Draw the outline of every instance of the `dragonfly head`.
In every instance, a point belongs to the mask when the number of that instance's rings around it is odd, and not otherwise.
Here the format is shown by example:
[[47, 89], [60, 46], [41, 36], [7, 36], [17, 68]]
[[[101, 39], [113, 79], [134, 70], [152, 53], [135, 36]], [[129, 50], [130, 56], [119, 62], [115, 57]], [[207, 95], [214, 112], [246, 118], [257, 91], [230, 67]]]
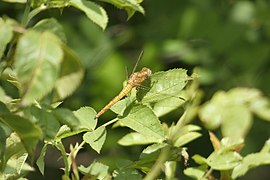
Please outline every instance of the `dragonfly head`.
[[152, 72], [149, 68], [143, 67], [141, 71], [140, 72], [144, 74], [146, 74], [144, 75], [148, 77], [151, 76]]

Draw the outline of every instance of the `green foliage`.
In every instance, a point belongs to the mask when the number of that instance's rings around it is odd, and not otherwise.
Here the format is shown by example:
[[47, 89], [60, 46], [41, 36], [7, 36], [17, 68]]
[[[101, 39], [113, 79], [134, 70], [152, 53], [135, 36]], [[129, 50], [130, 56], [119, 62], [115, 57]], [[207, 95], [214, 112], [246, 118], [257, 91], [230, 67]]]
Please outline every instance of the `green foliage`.
[[[231, 9], [226, 4], [222, 12], [217, 12], [216, 4], [209, 1], [202, 3], [198, 1], [184, 2], [181, 11], [174, 11], [175, 2], [154, 4], [149, 7], [149, 11], [160, 7], [164, 11], [157, 11], [155, 19], [150, 21], [151, 28], [138, 31], [141, 35], [150, 39], [156, 34], [154, 41], [145, 45], [145, 61], [154, 68], [160, 67], [156, 58], [160, 56], [166, 59], [177, 59], [186, 64], [199, 67], [189, 76], [187, 69], [177, 68], [153, 73], [148, 79], [134, 89], [124, 98], [116, 103], [111, 109], [116, 117], [103, 123], [102, 119], [106, 114], [97, 120], [95, 108], [85, 105], [72, 111], [66, 98], [75, 99], [77, 90], [83, 101], [88, 100], [89, 92], [95, 90], [99, 93], [112, 87], [118, 87], [116, 78], [125, 58], [118, 54], [110, 54], [115, 46], [120, 46], [128, 42], [136, 33], [132, 29], [117, 28], [104, 31], [108, 24], [108, 15], [104, 8], [96, 2], [83, 0], [5, 0], [5, 4], [20, 3], [25, 7], [21, 23], [6, 16], [0, 17], [0, 86], [0, 179], [16, 179], [21, 178], [34, 169], [34, 162], [42, 175], [46, 174], [46, 155], [50, 148], [59, 151], [64, 166], [62, 179], [102, 179], [175, 179], [184, 176], [196, 179], [235, 179], [245, 175], [253, 168], [270, 164], [270, 142], [269, 138], [259, 152], [243, 153], [244, 146], [249, 144], [248, 137], [259, 118], [268, 123], [270, 119], [270, 100], [257, 88], [240, 87], [241, 83], [236, 83], [237, 87], [230, 86], [228, 79], [243, 78], [247, 82], [254, 79], [250, 74], [256, 74], [258, 70], [269, 59], [267, 42], [260, 42], [260, 39], [270, 39], [267, 21], [259, 21], [269, 16], [263, 1], [257, 2], [243, 1], [233, 2]], [[129, 130], [117, 138], [118, 144], [133, 153], [127, 159], [116, 149], [110, 160], [117, 161], [115, 167], [106, 165], [106, 150], [114, 151], [114, 147], [105, 145], [116, 130], [109, 129], [110, 125], [120, 131]], [[103, 6], [108, 3], [126, 11], [129, 20], [137, 12], [144, 14], [144, 10], [141, 5], [142, 0], [102, 0]], [[85, 17], [76, 19], [78, 23], [73, 28], [72, 20], [64, 23], [53, 18], [44, 18], [44, 14], [56, 9], [67, 12], [72, 10], [66, 7], [72, 7], [84, 13]], [[209, 130], [209, 138], [214, 150], [208, 149], [208, 157], [202, 156], [204, 148], [194, 148], [189, 144], [196, 143], [200, 137], [207, 137], [202, 130]], [[98, 90], [98, 83], [93, 83], [95, 62], [109, 56], [110, 64], [105, 66], [98, 77], [100, 82], [107, 85]], [[88, 152], [97, 153], [99, 158], [86, 166], [80, 165], [77, 158], [83, 149]], [[230, 87], [228, 91], [209, 88], [212, 93], [208, 93], [202, 85], [210, 85], [217, 82], [220, 87]], [[232, 70], [237, 66], [238, 71], [230, 75], [228, 66], [222, 60], [232, 63]], [[66, 141], [75, 137], [79, 137], [75, 142], [66, 147]], [[226, 11], [230, 12], [225, 21], [220, 21]], [[78, 87], [85, 83], [90, 86], [82, 90]], [[131, 149], [144, 144], [142, 151]], [[202, 92], [206, 93], [208, 99], [202, 99]], [[196, 153], [189, 159], [189, 150]], [[247, 69], [243, 77], [237, 74]], [[173, 34], [172, 38], [162, 39], [169, 34]], [[88, 63], [86, 57], [94, 60]], [[259, 26], [264, 34], [259, 34]], [[168, 14], [164, 13], [167, 7], [169, 10]], [[108, 97], [113, 96], [108, 90]], [[146, 18], [153, 16], [150, 12]], [[93, 24], [87, 25], [89, 19]], [[119, 36], [118, 40], [111, 35]], [[87, 82], [83, 81], [84, 74]], [[39, 156], [35, 162], [35, 155]], [[196, 43], [189, 41], [195, 39]], [[214, 134], [219, 134], [220, 139]], [[109, 32], [111, 36], [105, 36]], [[213, 59], [219, 59], [218, 63]]]

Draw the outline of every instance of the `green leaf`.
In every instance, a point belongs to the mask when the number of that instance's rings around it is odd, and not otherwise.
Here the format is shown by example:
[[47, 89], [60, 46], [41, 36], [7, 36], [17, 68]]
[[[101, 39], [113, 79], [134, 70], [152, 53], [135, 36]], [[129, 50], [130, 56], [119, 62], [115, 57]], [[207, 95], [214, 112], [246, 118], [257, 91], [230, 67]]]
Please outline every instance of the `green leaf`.
[[265, 143], [265, 144], [261, 150], [260, 152], [264, 153], [268, 152], [269, 154], [270, 150], [270, 139], [268, 139]]
[[223, 136], [232, 137], [245, 137], [245, 136], [248, 132], [249, 131], [252, 124], [252, 116], [250, 111], [247, 107], [243, 106], [231, 106], [226, 108], [226, 109], [227, 110], [222, 112], [223, 120], [222, 126], [221, 128]]
[[71, 128], [70, 128], [66, 125], [62, 125], [64, 126], [61, 126], [55, 138], [54, 139], [55, 142], [60, 142], [62, 139], [76, 135], [83, 132], [88, 131], [85, 129], [71, 130]]
[[73, 112], [67, 109], [63, 108], [57, 108], [59, 109], [55, 109], [53, 112], [57, 118], [61, 123], [66, 125], [70, 127], [72, 130], [76, 130], [80, 129], [81, 125], [79, 120], [78, 119], [74, 114]]
[[47, 145], [49, 144], [45, 144], [42, 149], [36, 163], [37, 165], [39, 170], [44, 177], [44, 159], [47, 149]]
[[6, 46], [11, 40], [13, 36], [12, 28], [9, 24], [5, 23], [0, 17], [0, 60], [1, 58], [2, 57], [5, 50]]
[[216, 170], [228, 170], [232, 169], [237, 166], [241, 162], [242, 158], [237, 152], [231, 152], [233, 151], [222, 153], [224, 152], [218, 151], [214, 151], [207, 159], [207, 164], [212, 168]]
[[249, 131], [252, 124], [252, 104], [256, 99], [260, 98], [260, 93], [257, 89], [239, 88], [234, 88], [227, 92], [221, 91], [215, 93], [211, 100], [203, 105], [199, 112], [200, 119], [202, 120], [209, 129], [215, 129], [221, 125], [223, 136], [240, 137], [244, 137]]
[[163, 71], [152, 74], [149, 79], [142, 83], [142, 86], [146, 86], [147, 88], [140, 89], [137, 96], [139, 100], [143, 103], [152, 103], [160, 101], [167, 98], [176, 97], [180, 94], [187, 83], [187, 81], [191, 79], [187, 74], [187, 70], [181, 69], [174, 69], [167, 71], [163, 72]]
[[206, 164], [207, 164], [207, 159], [201, 156], [202, 155], [194, 154], [196, 155], [192, 156], [192, 158], [196, 163], [201, 165]]
[[33, 159], [35, 149], [36, 149], [37, 144], [42, 135], [42, 130], [31, 121], [22, 117], [12, 114], [3, 114], [5, 115], [1, 115], [0, 120], [7, 125], [17, 133], [21, 140], [25, 148], [29, 154], [31, 159], [32, 157]]
[[84, 71], [79, 58], [72, 50], [67, 47], [68, 46], [63, 45], [62, 47], [64, 51], [64, 59], [61, 64], [61, 67], [59, 77], [57, 80], [54, 88], [55, 92], [54, 97], [54, 101], [57, 101], [62, 100], [70, 95], [77, 89], [81, 82], [84, 74]]
[[270, 121], [270, 103], [269, 99], [268, 99], [264, 97], [258, 97], [260, 98], [256, 98], [251, 104], [251, 110], [257, 115], [263, 119], [266, 120]]
[[128, 13], [128, 19], [132, 17], [135, 12], [137, 11], [143, 14], [144, 14], [144, 10], [140, 5], [140, 3], [143, 1], [141, 0], [100, 0], [112, 4], [118, 8], [123, 9]]
[[258, 153], [250, 154], [243, 158], [243, 161], [237, 166], [233, 169], [232, 174], [232, 178], [236, 179], [238, 177], [242, 176], [247, 173], [250, 169], [257, 167], [257, 166], [268, 165], [270, 164], [270, 154], [269, 152], [265, 153], [266, 152], [262, 152]]
[[174, 142], [174, 146], [176, 147], [180, 147], [200, 137], [201, 135], [201, 133], [195, 132], [189, 132], [180, 137]]
[[165, 139], [164, 132], [161, 125], [159, 120], [152, 111], [151, 109], [146, 106], [142, 105], [137, 105], [139, 106], [133, 106], [128, 115], [124, 117], [119, 119], [120, 123], [124, 124], [123, 125], [128, 127], [147, 137], [155, 138], [157, 142], [161, 142]]
[[52, 90], [58, 76], [60, 66], [63, 56], [60, 40], [54, 35], [48, 32], [39, 33], [34, 31], [28, 31], [19, 39], [15, 56], [15, 69], [14, 69], [17, 74], [18, 81], [19, 81], [21, 86], [20, 90], [22, 97], [22, 102], [25, 104], [31, 104], [36, 100], [40, 99]]
[[152, 138], [148, 136], [145, 136], [139, 133], [133, 132], [131, 133], [130, 133], [121, 138], [118, 142], [120, 145], [127, 146], [136, 145], [147, 144], [154, 143], [158, 140], [156, 138]]
[[28, 1], [26, 0], [2, 0], [9, 3], [26, 3]]
[[60, 127], [60, 124], [57, 119], [53, 114], [53, 113], [47, 111], [43, 109], [40, 109], [36, 107], [33, 106], [31, 107], [26, 108], [25, 113], [26, 116], [36, 124], [38, 124], [42, 130], [43, 132], [44, 139], [47, 140], [53, 139], [56, 135]]
[[195, 179], [206, 180], [207, 180], [207, 178], [203, 178], [203, 177], [205, 173], [206, 169], [199, 168], [195, 168], [193, 167], [191, 168], [187, 168], [184, 170], [184, 174]]
[[83, 108], [78, 109], [80, 110], [74, 111], [74, 114], [80, 122], [81, 126], [80, 128], [86, 128], [90, 130], [94, 130], [96, 127], [97, 123], [97, 119], [95, 117], [96, 113], [94, 109], [90, 107], [81, 107]]
[[80, 0], [70, 0], [68, 3], [68, 5], [72, 6], [76, 8], [77, 8], [85, 13], [87, 17], [99, 26], [104, 30], [106, 27], [108, 22], [108, 18], [105, 10], [100, 6], [90, 1]]
[[179, 147], [184, 145], [194, 140], [195, 139], [196, 139], [201, 136], [201, 134], [197, 132], [193, 132], [196, 131], [197, 131], [201, 129], [199, 126], [193, 125], [192, 124], [184, 126], [178, 130], [180, 131], [176, 133], [176, 136], [174, 141], [174, 145], [175, 147]]
[[150, 154], [159, 150], [165, 147], [166, 146], [168, 146], [168, 144], [164, 143], [156, 143], [158, 144], [154, 144], [147, 147], [142, 151], [142, 154]]
[[49, 18], [47, 19], [43, 19], [38, 22], [33, 28], [35, 30], [41, 32], [48, 31], [56, 35], [60, 39], [64, 42], [67, 42], [66, 36], [64, 32], [63, 27], [59, 24], [57, 20], [53, 18]]
[[100, 153], [100, 151], [105, 141], [106, 137], [106, 131], [105, 127], [102, 126], [100, 127], [95, 130], [94, 131], [85, 133], [83, 136], [84, 141], [90, 145], [96, 152]]
[[98, 179], [103, 179], [107, 176], [109, 175], [109, 167], [99, 162], [93, 162], [90, 166], [86, 167], [85, 167], [81, 165], [78, 168], [78, 169], [82, 174], [86, 175], [90, 176], [88, 175], [94, 176]]
[[244, 144], [244, 140], [243, 138], [229, 137], [224, 137], [226, 138], [222, 138], [221, 142], [221, 146], [220, 150], [224, 152], [229, 151], [233, 151], [243, 146]]
[[[152, 107], [153, 110], [155, 114], [159, 117], [160, 117], [178, 108], [185, 103], [185, 100], [179, 98], [178, 95], [176, 96], [178, 97], [169, 97], [160, 101], [156, 102]], [[183, 97], [182, 94], [180, 95], [179, 96]]]

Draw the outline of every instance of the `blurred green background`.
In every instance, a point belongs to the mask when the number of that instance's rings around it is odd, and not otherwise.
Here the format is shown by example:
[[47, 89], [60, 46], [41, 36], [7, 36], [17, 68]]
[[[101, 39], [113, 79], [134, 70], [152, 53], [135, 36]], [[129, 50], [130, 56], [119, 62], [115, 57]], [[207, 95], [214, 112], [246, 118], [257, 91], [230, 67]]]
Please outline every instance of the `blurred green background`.
[[[203, 100], [208, 100], [218, 90], [228, 90], [234, 87], [254, 87], [260, 89], [266, 96], [270, 97], [270, 0], [239, 1], [233, 0], [194, 0], [186, 1], [172, 0], [168, 1], [156, 0], [149, 0], [141, 3], [145, 10], [145, 15], [137, 13], [128, 21], [126, 13], [108, 4], [103, 4], [109, 16], [109, 24], [107, 29], [103, 31], [89, 20], [80, 12], [72, 8], [65, 8], [62, 13], [58, 10], [52, 10], [41, 13], [32, 23], [36, 23], [39, 19], [54, 17], [61, 23], [66, 34], [67, 43], [79, 56], [86, 70], [84, 79], [78, 90], [64, 102], [63, 106], [75, 110], [83, 106], [93, 106], [97, 111], [121, 90], [123, 81], [127, 78], [126, 67], [130, 73], [141, 51], [144, 50], [144, 55], [139, 64], [138, 70], [144, 66], [151, 68], [153, 72], [179, 67], [188, 69], [190, 74], [195, 67], [199, 69], [199, 79], [204, 95]], [[138, 156], [141, 148], [136, 147], [128, 149], [117, 146], [117, 140], [124, 134], [126, 130], [114, 129], [109, 131], [105, 146], [100, 155], [94, 153], [89, 155], [90, 149], [85, 149], [81, 156], [82, 161], [79, 156], [78, 163], [90, 164], [95, 157], [107, 165], [116, 166], [113, 158], [120, 157], [135, 160]], [[243, 151], [244, 154], [259, 151], [263, 144], [270, 136], [269, 123], [256, 119], [246, 141], [246, 145]], [[20, 21], [24, 6], [19, 4], [10, 4], [0, 1], [0, 13]], [[205, 130], [205, 137], [190, 145], [189, 150], [190, 156], [195, 153], [205, 153], [201, 155], [208, 156], [212, 149]], [[263, 178], [270, 177], [270, 168], [266, 166], [253, 170], [242, 179], [252, 179], [259, 176]], [[50, 177], [50, 169], [59, 169], [55, 162], [49, 160], [45, 179]], [[100, 121], [105, 121], [114, 117], [110, 111], [101, 116]], [[168, 117], [175, 120], [180, 115], [176, 113]], [[78, 139], [67, 140], [67, 144], [81, 140], [79, 136]]]

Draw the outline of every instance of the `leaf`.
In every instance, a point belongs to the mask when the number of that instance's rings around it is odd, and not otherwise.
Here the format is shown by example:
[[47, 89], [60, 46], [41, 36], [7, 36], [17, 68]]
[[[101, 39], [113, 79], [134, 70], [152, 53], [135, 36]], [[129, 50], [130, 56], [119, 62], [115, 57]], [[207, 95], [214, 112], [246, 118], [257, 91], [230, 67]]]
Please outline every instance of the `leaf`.
[[189, 132], [180, 137], [174, 142], [174, 146], [176, 147], [180, 147], [200, 137], [201, 135], [200, 133], [196, 132]]
[[142, 151], [142, 154], [150, 154], [159, 150], [165, 147], [166, 146], [168, 146], [168, 144], [162, 143], [156, 143], [158, 144], [154, 144], [149, 146]]
[[237, 152], [231, 152], [233, 151], [222, 153], [224, 152], [218, 151], [214, 151], [207, 159], [207, 163], [212, 169], [219, 170], [228, 170], [232, 169], [236, 166], [241, 162], [242, 158]]
[[147, 89], [143, 89], [139, 91], [137, 96], [139, 100], [140, 101], [144, 104], [145, 103], [152, 103], [160, 101], [164, 99], [170, 98], [173, 97], [177, 97], [181, 92], [186, 85], [187, 81], [191, 79], [187, 74], [187, 70], [181, 69], [174, 69], [164, 72], [163, 71], [155, 73], [149, 77], [151, 78], [142, 83], [142, 85], [147, 87]]
[[151, 110], [151, 109], [146, 106], [142, 105], [137, 105], [139, 106], [133, 106], [128, 115], [118, 120], [123, 124], [123, 125], [128, 127], [147, 137], [155, 138], [157, 142], [161, 142], [165, 139], [164, 132], [161, 125], [159, 120]]
[[13, 36], [12, 28], [9, 24], [5, 23], [0, 17], [0, 59], [1, 59], [8, 43], [10, 42]]
[[72, 129], [72, 130], [76, 130], [80, 129], [81, 124], [80, 123], [80, 122], [76, 116], [75, 116], [73, 112], [68, 109], [62, 108], [57, 108], [59, 109], [55, 109], [53, 112], [57, 118], [60, 123], [61, 121], [61, 123], [66, 125]]
[[95, 130], [91, 132], [88, 132], [83, 135], [83, 140], [91, 146], [96, 152], [100, 153], [100, 151], [105, 141], [106, 137], [106, 131], [105, 127], [101, 126]]
[[269, 99], [268, 99], [264, 97], [258, 97], [260, 98], [256, 98], [251, 104], [251, 110], [257, 115], [263, 119], [266, 120], [270, 121], [270, 103]]
[[143, 1], [141, 0], [100, 0], [112, 4], [118, 8], [126, 10], [126, 11], [128, 14], [128, 19], [132, 17], [135, 12], [137, 11], [143, 14], [144, 14], [144, 10], [140, 5], [140, 3]]
[[47, 145], [49, 144], [45, 144], [42, 149], [36, 163], [37, 165], [39, 170], [44, 177], [44, 159], [47, 149]]
[[28, 1], [26, 0], [2, 0], [9, 3], [26, 3]]
[[54, 139], [55, 142], [60, 142], [62, 139], [73, 136], [86, 131], [86, 129], [71, 130], [71, 128], [70, 128], [66, 125], [62, 125], [64, 126], [61, 126], [55, 138]]
[[53, 139], [56, 135], [60, 127], [60, 124], [55, 116], [50, 112], [45, 111], [47, 110], [37, 108], [37, 107], [32, 106], [25, 109], [25, 116], [26, 116], [35, 123], [39, 125], [43, 132], [43, 137], [45, 140], [49, 140]]
[[194, 154], [196, 155], [192, 156], [192, 159], [198, 164], [202, 165], [207, 164], [207, 159], [201, 156], [202, 155]]
[[14, 69], [17, 74], [18, 81], [19, 81], [21, 86], [20, 90], [22, 97], [22, 103], [26, 104], [30, 104], [37, 100], [41, 99], [44, 96], [51, 91], [57, 79], [63, 55], [60, 42], [58, 38], [52, 34], [48, 32], [39, 33], [34, 31], [27, 31], [19, 40], [15, 56], [15, 69]]
[[157, 139], [142, 135], [142, 134], [134, 132], [133, 132], [131, 133], [130, 133], [121, 138], [118, 142], [120, 145], [127, 146], [135, 145], [148, 144], [156, 142]]
[[86, 128], [90, 130], [94, 130], [96, 127], [97, 123], [97, 119], [95, 117], [96, 112], [95, 111], [93, 108], [89, 107], [82, 107], [78, 110], [73, 112], [75, 113], [74, 114], [80, 122], [81, 126], [80, 128]]
[[221, 125], [223, 136], [239, 137], [243, 137], [247, 134], [250, 129], [253, 120], [252, 115], [251, 106], [253, 101], [256, 101], [257, 98], [260, 98], [260, 93], [257, 89], [239, 88], [234, 88], [227, 92], [221, 91], [215, 93], [211, 100], [205, 103], [200, 110], [199, 113], [200, 118], [205, 124], [209, 129], [216, 129]]
[[184, 171], [184, 174], [195, 179], [206, 180], [207, 180], [207, 178], [203, 178], [206, 169], [199, 168], [195, 168], [194, 167], [190, 168], [186, 168]]
[[56, 35], [60, 39], [62, 40], [60, 41], [67, 42], [66, 36], [64, 32], [63, 27], [59, 24], [57, 20], [53, 18], [46, 18], [48, 19], [43, 19], [38, 22], [38, 24], [37, 22], [33, 28], [35, 30], [41, 32], [48, 31]]
[[68, 0], [68, 5], [72, 6], [76, 8], [77, 8], [85, 13], [87, 17], [99, 26], [104, 30], [106, 27], [108, 22], [108, 18], [105, 10], [100, 6], [90, 1], [80, 0], [70, 0], [69, 2]]
[[63, 45], [64, 54], [64, 58], [61, 64], [61, 67], [59, 77], [57, 80], [54, 88], [55, 92], [54, 97], [54, 101], [57, 101], [62, 100], [70, 95], [77, 89], [81, 82], [84, 74], [84, 71], [79, 58], [72, 50], [67, 47], [68, 46]]
[[42, 130], [31, 121], [22, 117], [12, 114], [3, 114], [2, 116], [1, 114], [0, 120], [7, 125], [17, 133], [21, 140], [25, 148], [29, 154], [31, 159], [32, 157], [33, 159], [35, 149], [36, 149], [37, 144], [42, 135]]
[[109, 175], [109, 167], [99, 162], [93, 162], [90, 166], [86, 167], [85, 167], [81, 165], [78, 168], [78, 169], [82, 174], [86, 175], [90, 176], [88, 175], [94, 176], [98, 179], [103, 179], [107, 176]]
[[182, 127], [182, 128], [179, 129], [179, 132], [176, 132], [176, 136], [174, 141], [174, 145], [175, 147], [179, 147], [184, 145], [188, 143], [201, 136], [201, 134], [197, 132], [193, 132], [202, 129], [198, 126], [194, 125], [190, 124], [192, 125], [187, 125]]
[[226, 108], [226, 109], [227, 110], [222, 112], [223, 116], [223, 121], [221, 129], [223, 136], [228, 137], [245, 137], [245, 136], [248, 132], [249, 131], [252, 124], [252, 116], [250, 111], [247, 107], [243, 106], [231, 106]]
[[237, 166], [233, 169], [232, 174], [232, 178], [236, 179], [238, 177], [242, 176], [251, 169], [257, 167], [257, 166], [268, 165], [270, 164], [270, 154], [268, 151], [267, 153], [263, 152], [259, 152], [259, 153], [250, 154], [243, 158], [243, 161]]

